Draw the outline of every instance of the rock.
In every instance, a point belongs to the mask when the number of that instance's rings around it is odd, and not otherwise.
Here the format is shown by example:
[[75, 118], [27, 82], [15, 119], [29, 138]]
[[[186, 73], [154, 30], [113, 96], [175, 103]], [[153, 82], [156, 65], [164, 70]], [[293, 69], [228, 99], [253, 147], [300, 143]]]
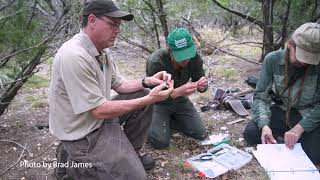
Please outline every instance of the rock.
[[172, 137], [180, 137], [182, 136], [178, 133], [174, 133], [173, 135], [172, 133]]
[[245, 152], [250, 153], [256, 149], [253, 147], [246, 147], [244, 148]]
[[190, 154], [189, 152], [184, 152], [183, 154], [187, 156], [191, 155]]
[[219, 129], [225, 131], [227, 130], [227, 127], [224, 127], [224, 126]]
[[161, 162], [161, 167], [164, 167], [168, 162], [169, 161], [165, 161]]

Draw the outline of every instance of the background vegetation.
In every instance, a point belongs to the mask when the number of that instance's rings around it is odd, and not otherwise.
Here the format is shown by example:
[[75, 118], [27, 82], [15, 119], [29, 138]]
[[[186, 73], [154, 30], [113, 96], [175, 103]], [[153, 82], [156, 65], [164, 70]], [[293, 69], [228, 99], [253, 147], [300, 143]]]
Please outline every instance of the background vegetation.
[[[149, 53], [159, 48], [165, 48], [165, 40], [169, 31], [176, 27], [186, 27], [191, 31], [198, 46], [202, 53], [210, 54], [218, 51], [232, 55], [243, 60], [247, 60], [231, 48], [226, 49], [222, 46], [224, 37], [218, 42], [212, 42], [210, 38], [205, 36], [205, 31], [218, 30], [229, 31], [240, 39], [243, 31], [249, 32], [260, 31], [263, 37], [257, 37], [255, 42], [236, 42], [240, 44], [251, 43], [262, 49], [261, 57], [253, 60], [256, 64], [262, 60], [266, 53], [284, 46], [285, 41], [293, 30], [302, 24], [309, 21], [315, 22], [320, 18], [319, 0], [220, 0], [121, 0], [120, 3], [123, 9], [127, 9], [135, 15], [135, 20], [124, 24], [122, 28], [123, 33], [120, 35], [120, 39]], [[80, 28], [81, 9], [83, 1], [70, 0], [0, 0], [0, 115], [2, 114], [22, 86], [38, 69], [38, 65], [52, 57], [61, 44], [78, 32]]]

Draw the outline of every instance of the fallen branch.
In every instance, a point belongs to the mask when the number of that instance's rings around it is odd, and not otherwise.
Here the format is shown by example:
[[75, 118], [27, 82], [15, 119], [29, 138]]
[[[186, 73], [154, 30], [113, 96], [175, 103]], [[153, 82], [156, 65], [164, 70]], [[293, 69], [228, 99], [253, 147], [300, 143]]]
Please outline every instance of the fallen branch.
[[57, 140], [53, 140], [43, 151], [36, 155], [31, 159], [29, 160], [33, 160], [37, 159], [43, 155], [56, 141]]
[[153, 52], [146, 47], [142, 45], [132, 41], [122, 35], [119, 35], [119, 39], [120, 39], [126, 42], [131, 45], [138, 47], [146, 51], [151, 54]]
[[16, 166], [16, 165], [21, 159], [24, 154], [24, 153], [26, 149], [26, 144], [23, 148], [23, 150], [20, 156], [16, 162], [7, 168], [2, 172], [0, 173], [0, 177], [2, 175], [7, 171], [13, 167]]
[[8, 3], [8, 4], [1, 7], [0, 8], [0, 13], [2, 11], [13, 4], [16, 0], [12, 0], [12, 1]]
[[263, 22], [256, 19], [255, 18], [248, 15], [246, 15], [242, 13], [228, 8], [224, 6], [219, 2], [216, 0], [212, 0], [213, 2], [223, 9], [231, 13], [251, 22], [259, 26], [263, 29], [265, 28], [265, 24]]
[[249, 41], [239, 41], [235, 40], [235, 39], [233, 40], [237, 42], [235, 43], [228, 44], [225, 46], [234, 45], [248, 44], [252, 44], [263, 45], [263, 42], [259, 42]]
[[261, 65], [261, 63], [253, 61], [254, 60], [250, 60], [240, 56], [232, 53], [226, 50], [220, 48], [214, 47], [216, 48], [220, 51], [234, 57], [236, 57], [240, 59], [254, 64]]
[[245, 119], [236, 119], [238, 120], [231, 121], [225, 124], [230, 125], [237, 123], [245, 121]]
[[26, 147], [25, 145], [25, 147], [18, 143], [14, 141], [8, 140], [0, 140], [0, 142], [6, 142], [13, 143], [19, 146], [24, 149], [28, 152], [30, 157], [33, 157], [33, 153], [30, 152]]

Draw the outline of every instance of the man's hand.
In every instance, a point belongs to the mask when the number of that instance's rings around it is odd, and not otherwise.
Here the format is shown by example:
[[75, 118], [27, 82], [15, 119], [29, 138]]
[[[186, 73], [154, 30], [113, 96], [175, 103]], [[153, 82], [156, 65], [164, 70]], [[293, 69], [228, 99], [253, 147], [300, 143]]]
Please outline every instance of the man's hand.
[[303, 127], [299, 124], [296, 125], [291, 129], [284, 134], [284, 141], [286, 145], [289, 149], [292, 149], [294, 146], [298, 141], [304, 131]]
[[169, 81], [166, 81], [152, 89], [148, 95], [148, 96], [151, 100], [152, 104], [153, 103], [165, 100], [169, 97], [172, 92], [173, 92], [174, 88], [173, 86], [174, 84], [173, 80]]
[[151, 86], [149, 87], [154, 87], [159, 85], [165, 82], [170, 82], [171, 80], [171, 76], [172, 78], [171, 74], [170, 74], [165, 71], [161, 71], [157, 73], [150, 77], [146, 77], [145, 80], [146, 85]]
[[208, 86], [208, 81], [206, 77], [204, 76], [200, 78], [197, 82], [197, 87], [198, 91], [202, 92], [206, 90]]
[[174, 90], [172, 94], [171, 95], [172, 98], [174, 99], [181, 96], [187, 96], [194, 93], [195, 92], [196, 92], [198, 84], [197, 82], [189, 82], [175, 89]]
[[277, 143], [272, 134], [272, 131], [269, 126], [268, 127], [267, 125], [262, 128], [261, 136], [261, 140], [262, 144], [275, 144]]

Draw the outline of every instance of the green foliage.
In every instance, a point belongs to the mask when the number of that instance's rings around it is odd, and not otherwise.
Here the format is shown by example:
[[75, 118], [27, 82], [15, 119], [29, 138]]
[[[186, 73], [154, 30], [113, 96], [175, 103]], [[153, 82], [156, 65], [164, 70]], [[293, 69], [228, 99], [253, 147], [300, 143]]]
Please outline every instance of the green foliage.
[[218, 68], [216, 71], [219, 76], [222, 77], [226, 78], [228, 80], [233, 80], [235, 78], [236, 74], [236, 73], [235, 69], [231, 68]]
[[191, 166], [187, 166], [185, 163], [185, 160], [180, 160], [178, 163], [178, 169], [179, 169], [181, 173], [189, 173], [194, 171]]
[[47, 101], [43, 100], [39, 100], [35, 101], [31, 103], [31, 107], [35, 109], [38, 108], [45, 108], [49, 106]]
[[41, 88], [48, 87], [49, 83], [49, 80], [45, 77], [38, 75], [34, 75], [28, 79], [28, 81], [23, 85], [28, 88], [33, 88], [37, 89]]
[[175, 144], [170, 144], [170, 146], [166, 148], [167, 151], [171, 153], [178, 151], [177, 150], [177, 148]]
[[297, 0], [292, 0], [291, 13], [290, 11], [289, 22], [290, 27], [291, 27], [295, 29], [302, 24], [313, 19], [315, 14], [313, 14], [315, 6], [316, 5], [314, 0], [303, 0], [305, 1]]
[[[177, 26], [187, 27], [186, 23], [181, 17], [187, 18], [192, 24], [197, 31], [204, 28], [209, 27], [209, 29], [213, 27], [218, 27], [224, 31], [228, 31], [235, 35], [239, 34], [239, 30], [243, 32], [245, 30], [240, 28], [245, 27], [249, 27], [251, 34], [255, 28], [257, 32], [261, 33], [263, 30], [260, 26], [256, 26], [253, 22], [249, 22], [245, 18], [235, 15], [220, 7], [211, 0], [162, 0], [164, 11], [166, 18], [169, 31]], [[157, 29], [158, 35], [162, 36], [163, 34], [160, 21], [158, 16], [160, 16], [157, 4], [157, 0], [120, 0], [122, 6], [129, 9], [135, 16], [135, 22], [129, 22], [125, 24], [122, 33], [132, 41], [146, 47], [152, 51], [156, 50], [158, 47], [155, 30]], [[287, 33], [289, 34], [299, 26], [304, 23], [314, 18], [319, 16], [320, 8], [316, 7], [316, 1], [312, 0], [307, 0], [303, 1], [299, 0], [292, 0], [287, 28]], [[260, 22], [264, 22], [263, 5], [267, 1], [247, 0], [217, 0], [221, 5], [229, 9], [240, 13], [246, 16], [250, 16]], [[274, 1], [272, 15], [272, 23], [274, 42], [276, 43], [266, 46], [276, 47], [282, 34], [283, 23], [287, 6], [289, 0], [284, 0], [280, 1]], [[161, 48], [165, 48], [165, 43], [164, 38], [160, 39]], [[211, 39], [202, 38], [209, 42]], [[152, 7], [148, 6], [146, 2], [150, 3]], [[153, 23], [155, 17], [156, 25]], [[138, 26], [135, 25], [136, 22]]]
[[21, 128], [25, 127], [26, 124], [22, 121], [16, 121], [16, 127]]
[[[296, 29], [299, 26], [304, 23], [309, 21], [313, 18], [314, 14], [315, 3], [314, 0], [303, 0], [305, 1], [297, 0], [292, 0], [291, 4], [289, 17], [288, 21], [289, 23], [288, 28], [288, 32], [290, 33]], [[276, 3], [274, 6], [274, 23], [273, 27], [275, 32], [280, 33], [282, 29], [282, 23], [287, 7], [287, 0], [283, 1], [276, 1]]]
[[51, 57], [46, 61], [47, 65], [53, 65], [53, 61], [54, 59], [55, 58]]
[[168, 1], [168, 2], [165, 7], [168, 14], [168, 16], [172, 17], [177, 19], [181, 17], [181, 16], [188, 17], [190, 12], [191, 17], [193, 18], [197, 18], [203, 16], [207, 16], [208, 14], [208, 12], [212, 12], [212, 1], [210, 0], [190, 0], [178, 1], [172, 0], [174, 1]]
[[28, 103], [30, 103], [32, 108], [36, 109], [37, 108], [44, 108], [48, 107], [48, 102], [46, 97], [41, 97], [29, 96], [25, 99], [27, 99]]
[[[33, 46], [41, 42], [41, 38], [43, 34], [41, 30], [39, 29], [40, 25], [38, 19], [34, 18], [30, 21], [32, 13], [31, 9], [28, 8], [28, 1], [19, 0], [8, 8], [3, 11], [0, 20], [0, 46], [1, 58], [5, 57], [13, 52]], [[11, 58], [4, 68], [3, 66], [0, 71], [0, 75], [4, 75], [10, 78], [15, 79], [16, 75], [20, 73], [29, 63], [31, 59], [37, 51], [36, 47], [35, 49], [25, 52]]]

